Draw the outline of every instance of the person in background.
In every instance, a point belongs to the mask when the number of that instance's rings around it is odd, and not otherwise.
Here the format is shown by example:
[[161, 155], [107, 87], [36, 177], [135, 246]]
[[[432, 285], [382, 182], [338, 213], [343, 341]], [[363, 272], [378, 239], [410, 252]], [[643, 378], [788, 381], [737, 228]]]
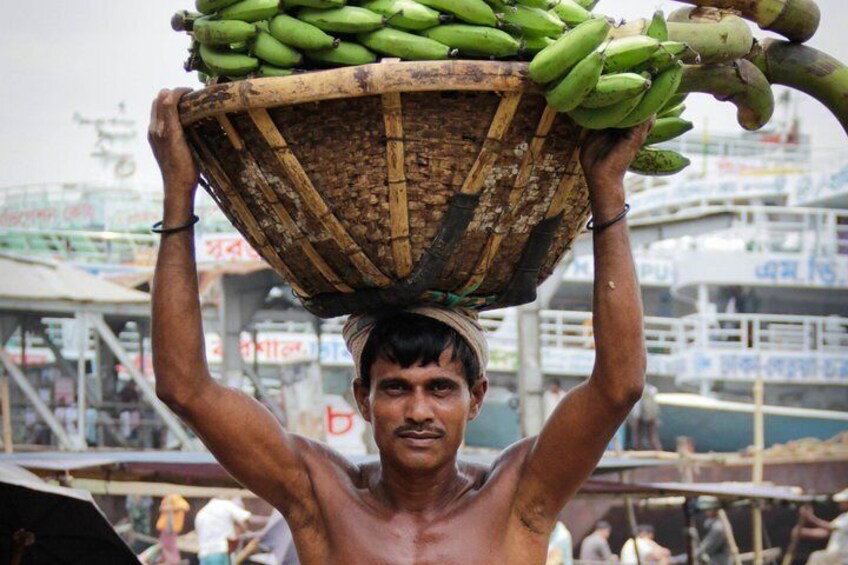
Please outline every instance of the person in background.
[[599, 521], [596, 525], [593, 532], [582, 541], [580, 548], [579, 558], [581, 561], [602, 562], [612, 562], [617, 561], [617, 557], [612, 552], [608, 541], [611, 534], [611, 525], [607, 522], [603, 521]]
[[800, 534], [801, 538], [811, 539], [828, 540], [827, 549], [812, 553], [808, 561], [808, 565], [848, 565], [848, 487], [833, 496], [833, 500], [838, 504], [842, 513], [831, 522], [817, 518], [810, 508], [806, 507], [801, 510], [805, 523], [813, 527], [801, 527]]
[[169, 494], [163, 498], [160, 504], [160, 514], [155, 527], [159, 532], [159, 541], [160, 551], [157, 563], [161, 565], [178, 565], [181, 561], [180, 553], [177, 543], [177, 539], [185, 524], [185, 515], [191, 509], [189, 504], [180, 494]]
[[[636, 538], [629, 539], [624, 545], [622, 549], [620, 558], [622, 565], [646, 565], [650, 564], [663, 565], [667, 564], [672, 553], [666, 548], [657, 543], [654, 539], [656, 533], [652, 525], [638, 525]], [[640, 557], [637, 559], [636, 553], [637, 549]]]
[[634, 407], [628, 419], [631, 430], [632, 449], [636, 450], [649, 449], [656, 451], [663, 451], [659, 438], [658, 431], [660, 416], [660, 407], [656, 398], [658, 390], [654, 385], [646, 384], [642, 397]]
[[546, 565], [573, 565], [573, 560], [572, 537], [567, 527], [561, 521], [557, 521], [553, 531], [550, 535]]
[[149, 545], [135, 538], [135, 534], [140, 534], [144, 536], [151, 536], [151, 528], [152, 508], [153, 502], [150, 496], [132, 494], [127, 496], [126, 503], [127, 517], [131, 526], [130, 541], [131, 548], [137, 553], [140, 552]]
[[195, 530], [197, 534], [199, 549], [198, 556], [201, 565], [230, 565], [230, 544], [235, 542], [238, 538], [237, 528], [246, 528], [248, 523], [263, 524], [267, 523], [267, 518], [255, 517], [240, 504], [240, 499], [216, 498], [210, 500], [197, 514], [195, 518]]
[[543, 404], [545, 421], [551, 416], [559, 403], [566, 395], [565, 391], [562, 389], [560, 381], [557, 379], [553, 379], [550, 383], [547, 389], [543, 394]]
[[730, 565], [733, 561], [730, 544], [724, 522], [719, 518], [720, 502], [716, 497], [704, 496], [698, 499], [697, 504], [698, 509], [706, 511], [706, 519], [704, 523], [705, 533], [695, 551], [695, 559], [714, 565]]

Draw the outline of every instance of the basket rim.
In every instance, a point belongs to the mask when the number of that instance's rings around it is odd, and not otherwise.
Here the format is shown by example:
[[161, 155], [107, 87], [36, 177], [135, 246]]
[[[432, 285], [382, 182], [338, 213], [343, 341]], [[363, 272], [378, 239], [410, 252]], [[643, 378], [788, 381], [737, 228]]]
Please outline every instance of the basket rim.
[[225, 113], [241, 112], [253, 109], [262, 109], [329, 100], [387, 94], [396, 92], [472, 91], [541, 93], [543, 89], [528, 77], [528, 62], [516, 62], [467, 60], [431, 61], [399, 61], [395, 59], [372, 64], [316, 71], [288, 76], [250, 79], [207, 87], [190, 93], [183, 97], [179, 106], [181, 123], [185, 126]]

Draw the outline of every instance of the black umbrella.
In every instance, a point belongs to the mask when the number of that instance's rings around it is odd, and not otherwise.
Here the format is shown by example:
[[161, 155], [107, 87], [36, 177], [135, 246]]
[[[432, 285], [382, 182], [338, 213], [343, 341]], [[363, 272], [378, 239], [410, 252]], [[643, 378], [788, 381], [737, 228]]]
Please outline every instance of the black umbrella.
[[0, 563], [15, 565], [57, 565], [66, 564], [109, 565], [140, 564], [138, 559], [115, 531], [97, 506], [89, 493], [45, 484], [37, 481], [0, 476]]

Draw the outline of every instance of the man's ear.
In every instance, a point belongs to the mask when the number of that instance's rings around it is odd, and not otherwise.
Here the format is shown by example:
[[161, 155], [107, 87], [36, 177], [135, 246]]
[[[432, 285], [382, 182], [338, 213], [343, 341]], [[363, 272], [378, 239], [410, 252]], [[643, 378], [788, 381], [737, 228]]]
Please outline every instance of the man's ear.
[[484, 374], [474, 383], [470, 391], [471, 395], [471, 409], [469, 415], [468, 421], [474, 420], [479, 414], [482, 408], [484, 398], [488, 389], [488, 380]]
[[353, 382], [353, 393], [360, 413], [364, 420], [371, 424], [371, 417], [369, 397], [370, 392], [369, 388], [365, 386], [361, 378], [356, 378]]

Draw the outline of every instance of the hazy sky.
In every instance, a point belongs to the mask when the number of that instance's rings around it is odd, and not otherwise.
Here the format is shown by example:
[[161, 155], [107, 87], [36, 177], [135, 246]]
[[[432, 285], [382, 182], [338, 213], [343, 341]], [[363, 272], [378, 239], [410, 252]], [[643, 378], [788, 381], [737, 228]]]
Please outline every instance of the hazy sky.
[[[47, 0], [39, 2], [15, 2], [7, 6], [0, 21], [0, 65], [9, 81], [0, 95], [0, 187], [51, 181], [85, 181], [99, 177], [99, 168], [88, 156], [94, 141], [94, 133], [75, 124], [72, 117], [75, 110], [90, 116], [109, 115], [123, 100], [131, 117], [139, 121], [139, 181], [152, 186], [158, 185], [158, 174], [143, 137], [151, 101], [160, 88], [185, 85], [199, 87], [193, 75], [188, 75], [181, 69], [188, 44], [187, 38], [170, 30], [169, 19], [175, 10], [192, 7], [192, 0], [146, 0], [137, 3], [124, 0]], [[848, 62], [848, 45], [841, 27], [848, 18], [846, 0], [818, 0], [823, 14], [821, 29], [810, 44]], [[799, 93], [804, 130], [814, 136], [814, 144], [821, 147], [845, 147], [846, 137], [836, 120], [816, 102]], [[690, 104], [688, 116], [700, 129], [709, 118], [709, 131], [737, 131], [735, 108], [699, 94]], [[658, 3], [654, 0], [602, 0], [595, 11], [619, 18], [649, 17], [658, 5], [668, 12], [683, 5], [676, 2]], [[757, 36], [767, 35], [757, 30]]]

